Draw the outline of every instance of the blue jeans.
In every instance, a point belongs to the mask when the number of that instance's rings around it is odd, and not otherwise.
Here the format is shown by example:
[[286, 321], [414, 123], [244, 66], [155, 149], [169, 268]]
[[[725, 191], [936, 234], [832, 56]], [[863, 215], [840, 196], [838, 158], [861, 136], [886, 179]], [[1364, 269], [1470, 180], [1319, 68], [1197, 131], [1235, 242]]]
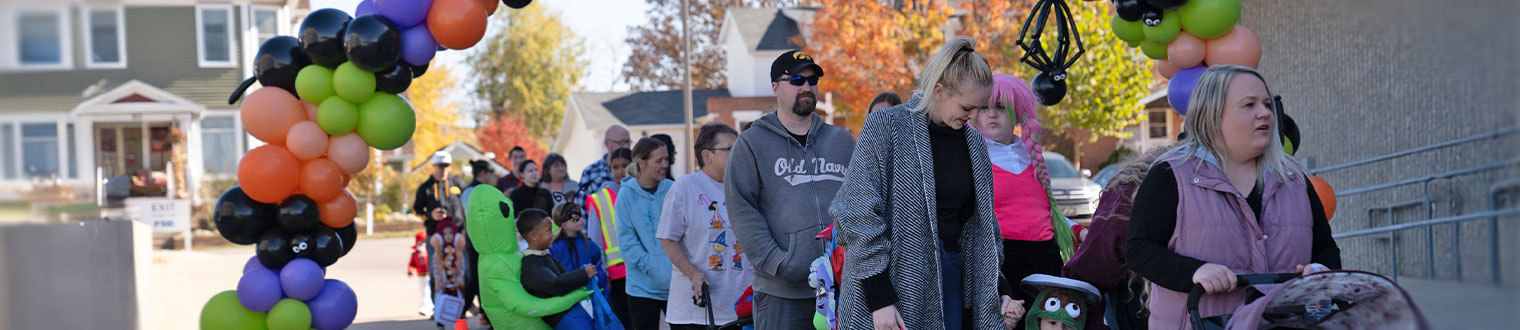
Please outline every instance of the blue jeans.
[[941, 282], [942, 292], [942, 310], [946, 329], [953, 330], [965, 329], [964, 321], [965, 309], [963, 302], [963, 259], [960, 253], [948, 251], [943, 248], [944, 241], [940, 241], [937, 245], [939, 245]]

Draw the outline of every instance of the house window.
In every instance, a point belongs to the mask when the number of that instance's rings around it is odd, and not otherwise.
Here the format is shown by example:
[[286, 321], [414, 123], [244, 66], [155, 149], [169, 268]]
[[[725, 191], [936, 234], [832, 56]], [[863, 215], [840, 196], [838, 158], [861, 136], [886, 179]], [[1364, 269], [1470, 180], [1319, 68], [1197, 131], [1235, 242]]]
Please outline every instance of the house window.
[[85, 10], [85, 42], [88, 54], [86, 66], [90, 68], [125, 68], [125, 37], [122, 8], [90, 8]]
[[67, 66], [69, 55], [69, 45], [65, 38], [67, 34], [64, 11], [60, 9], [55, 11], [22, 11], [17, 14], [15, 24], [17, 47], [16, 59], [20, 67], [33, 68], [63, 68]]
[[197, 7], [196, 16], [197, 26], [198, 56], [199, 66], [204, 67], [229, 68], [234, 66], [232, 60], [233, 41], [232, 34], [232, 8], [227, 5], [203, 5]]
[[15, 156], [14, 143], [14, 136], [15, 132], [14, 125], [10, 123], [0, 123], [0, 158], [6, 159], [0, 162], [0, 168], [4, 179], [15, 179], [17, 176], [16, 164], [13, 160], [19, 158]]
[[240, 131], [237, 127], [235, 117], [229, 116], [206, 116], [201, 122], [201, 128], [203, 152], [203, 164], [208, 174], [231, 174], [235, 173], [242, 150], [237, 142]]
[[280, 22], [279, 17], [279, 12], [277, 7], [254, 6], [250, 12], [252, 16], [250, 20], [256, 36], [255, 49], [266, 41], [279, 35]]
[[1164, 111], [1150, 111], [1148, 114], [1147, 127], [1149, 138], [1165, 138], [1169, 137], [1168, 114]]
[[59, 175], [59, 146], [58, 125], [54, 123], [30, 123], [20, 125], [21, 135], [21, 146], [22, 152], [21, 156], [23, 173], [30, 177]]

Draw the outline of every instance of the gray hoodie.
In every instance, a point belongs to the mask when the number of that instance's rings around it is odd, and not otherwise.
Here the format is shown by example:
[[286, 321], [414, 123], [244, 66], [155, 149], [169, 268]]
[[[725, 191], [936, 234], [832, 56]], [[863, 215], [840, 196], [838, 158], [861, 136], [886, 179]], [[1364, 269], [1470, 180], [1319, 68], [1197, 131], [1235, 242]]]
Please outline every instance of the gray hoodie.
[[854, 137], [844, 129], [823, 123], [823, 118], [815, 115], [804, 146], [797, 142], [780, 122], [774, 110], [743, 132], [734, 143], [725, 174], [726, 198], [730, 222], [746, 256], [755, 267], [754, 291], [789, 299], [809, 299], [815, 297], [807, 282], [811, 261], [823, 254], [823, 243], [813, 237], [833, 221], [827, 210], [844, 180], [854, 146]]

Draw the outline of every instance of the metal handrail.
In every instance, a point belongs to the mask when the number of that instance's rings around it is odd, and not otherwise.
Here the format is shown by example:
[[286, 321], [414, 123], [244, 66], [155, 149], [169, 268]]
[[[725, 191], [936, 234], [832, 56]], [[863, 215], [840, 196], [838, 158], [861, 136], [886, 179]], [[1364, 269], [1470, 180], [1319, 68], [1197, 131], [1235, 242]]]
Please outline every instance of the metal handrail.
[[1500, 137], [1518, 132], [1520, 132], [1520, 126], [1513, 126], [1475, 135], [1444, 142], [1395, 152], [1358, 160], [1343, 163], [1330, 166], [1311, 169], [1308, 171], [1312, 174], [1316, 174], [1358, 166], [1389, 159], [1396, 158], [1413, 154], [1471, 142]]
[[1498, 162], [1487, 165], [1468, 168], [1397, 181], [1345, 190], [1336, 192], [1335, 197], [1342, 197], [1380, 190], [1438, 179], [1494, 170], [1510, 166], [1520, 165], [1520, 159], [1513, 159], [1511, 160]]
[[1499, 210], [1476, 213], [1464, 215], [1431, 219], [1358, 230], [1336, 233], [1332, 236], [1337, 239], [1371, 235], [1376, 234], [1388, 233], [1401, 230], [1474, 220], [1478, 220], [1520, 214], [1520, 208], [1509, 208]]

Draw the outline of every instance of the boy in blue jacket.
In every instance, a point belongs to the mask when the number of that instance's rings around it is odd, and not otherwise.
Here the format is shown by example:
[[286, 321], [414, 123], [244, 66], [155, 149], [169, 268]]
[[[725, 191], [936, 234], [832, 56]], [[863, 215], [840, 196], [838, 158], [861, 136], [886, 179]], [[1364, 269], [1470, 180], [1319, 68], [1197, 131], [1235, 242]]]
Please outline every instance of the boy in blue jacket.
[[606, 275], [602, 258], [602, 249], [598, 244], [588, 239], [584, 234], [585, 223], [580, 205], [572, 201], [567, 201], [559, 204], [554, 207], [552, 214], [553, 221], [561, 230], [553, 242], [549, 252], [557, 260], [567, 269], [581, 268], [589, 265], [597, 267], [598, 273], [585, 288], [601, 287], [603, 296], [609, 295], [609, 280]]

